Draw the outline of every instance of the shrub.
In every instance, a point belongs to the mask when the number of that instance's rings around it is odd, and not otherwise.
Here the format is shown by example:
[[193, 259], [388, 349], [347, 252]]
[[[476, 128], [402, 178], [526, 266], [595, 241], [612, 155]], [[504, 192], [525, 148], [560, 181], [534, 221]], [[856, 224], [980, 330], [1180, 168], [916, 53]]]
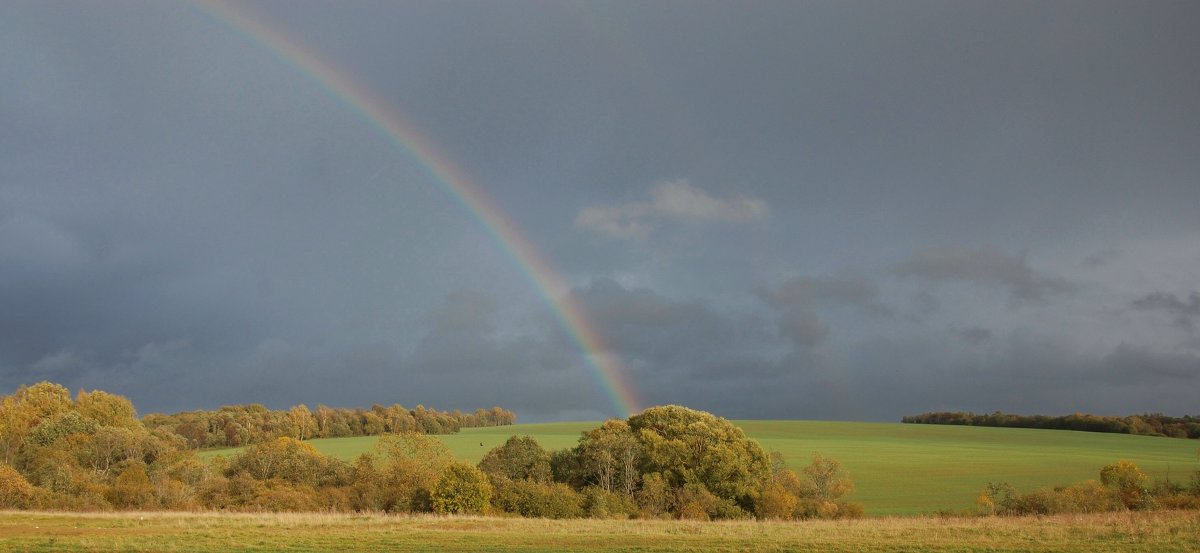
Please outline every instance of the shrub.
[[672, 493], [664, 477], [658, 473], [651, 473], [643, 476], [641, 489], [635, 495], [639, 510], [639, 517], [644, 518], [664, 518], [669, 514], [672, 508]]
[[482, 513], [486, 507], [491, 496], [492, 488], [485, 474], [475, 467], [460, 463], [452, 463], [445, 470], [431, 491], [431, 503], [434, 511], [443, 514], [473, 514]]
[[1146, 487], [1148, 478], [1137, 465], [1129, 461], [1122, 460], [1103, 467], [1100, 473], [1101, 482], [1116, 492], [1122, 504], [1128, 509], [1135, 509], [1147, 507], [1150, 497]]
[[292, 512], [317, 511], [320, 505], [317, 492], [310, 487], [302, 485], [294, 485], [282, 480], [274, 480], [268, 483], [266, 489], [259, 490], [258, 495], [247, 505], [256, 509], [274, 512]]
[[760, 494], [755, 506], [757, 518], [787, 520], [793, 517], [799, 502], [798, 498], [780, 483], [772, 482], [767, 485]]
[[688, 483], [676, 492], [676, 503], [679, 507], [679, 518], [689, 520], [740, 519], [747, 518], [748, 514], [730, 499], [722, 498], [709, 491], [702, 483]]
[[1114, 511], [1120, 508], [1121, 504], [1112, 491], [1094, 480], [1089, 480], [1084, 482], [1063, 488], [1056, 489], [1053, 495], [1055, 500], [1052, 510], [1057, 513], [1093, 513]]
[[343, 483], [349, 478], [350, 470], [344, 463], [336, 459], [323, 455], [310, 444], [286, 437], [281, 437], [274, 440], [253, 445], [240, 454], [231, 459], [226, 469], [227, 477], [243, 471], [259, 480], [278, 478], [299, 485], [314, 486]]
[[107, 495], [109, 501], [117, 508], [143, 508], [153, 506], [154, 496], [154, 490], [143, 465], [139, 464], [131, 464], [117, 476]]
[[530, 480], [519, 480], [510, 483], [497, 495], [496, 506], [507, 512], [519, 514], [526, 517], [561, 519], [566, 518], [577, 518], [583, 516], [583, 496], [565, 484], [557, 483], [543, 483]]
[[34, 487], [16, 470], [5, 464], [0, 464], [0, 508], [25, 508], [29, 506], [34, 497]]
[[638, 505], [632, 496], [616, 492], [609, 492], [597, 486], [589, 486], [583, 490], [583, 509], [586, 516], [591, 518], [612, 519], [627, 519], [634, 515], [638, 512]]

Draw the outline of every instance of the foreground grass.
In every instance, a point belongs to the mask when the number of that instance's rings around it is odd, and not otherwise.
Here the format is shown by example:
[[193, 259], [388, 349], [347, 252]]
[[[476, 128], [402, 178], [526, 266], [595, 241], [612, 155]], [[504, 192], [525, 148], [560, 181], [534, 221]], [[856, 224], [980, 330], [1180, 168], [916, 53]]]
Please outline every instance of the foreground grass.
[[[850, 499], [862, 503], [868, 515], [921, 514], [970, 509], [980, 489], [990, 482], [1008, 482], [1022, 492], [1098, 478], [1099, 468], [1121, 459], [1132, 460], [1151, 476], [1185, 482], [1198, 467], [1196, 456], [1197, 441], [1153, 437], [1050, 430], [850, 422], [749, 420], [733, 422], [768, 449], [782, 452], [794, 470], [806, 465], [815, 451], [834, 458], [843, 463], [857, 487]], [[459, 458], [475, 465], [485, 453], [515, 434], [532, 436], [548, 450], [574, 447], [582, 431], [597, 427], [596, 421], [565, 423], [527, 424], [489, 428], [464, 429], [458, 434], [439, 436]], [[377, 437], [319, 439], [310, 442], [324, 453], [349, 461], [373, 448]], [[206, 457], [235, 450], [203, 452]]]
[[879, 518], [850, 521], [770, 522], [743, 521], [727, 522], [552, 520], [510, 518], [308, 514], [138, 513], [103, 514], [0, 512], [0, 550], [18, 552], [121, 551], [128, 552], [248, 552], [467, 551], [613, 551], [662, 552], [685, 551], [871, 551], [990, 552], [1024, 551], [1163, 552], [1200, 550], [1200, 514], [1193, 512], [1130, 513], [1028, 518]]

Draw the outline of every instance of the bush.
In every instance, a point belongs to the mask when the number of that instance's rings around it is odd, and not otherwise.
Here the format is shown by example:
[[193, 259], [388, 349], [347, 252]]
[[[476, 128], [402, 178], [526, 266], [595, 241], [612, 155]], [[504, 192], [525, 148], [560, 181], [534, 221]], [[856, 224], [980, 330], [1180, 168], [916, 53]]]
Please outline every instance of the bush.
[[319, 510], [320, 505], [317, 492], [310, 487], [302, 485], [294, 485], [282, 480], [273, 480], [262, 490], [258, 494], [248, 505], [254, 509], [275, 512], [310, 512]]
[[143, 465], [139, 464], [131, 464], [117, 476], [107, 495], [109, 502], [118, 508], [146, 508], [154, 506], [154, 490]]
[[758, 518], [786, 520], [792, 519], [799, 503], [799, 499], [783, 485], [779, 483], [769, 483], [760, 494], [756, 504], [756, 514]]
[[492, 493], [492, 488], [486, 475], [473, 466], [460, 463], [452, 463], [445, 470], [431, 491], [431, 503], [434, 511], [443, 514], [477, 514], [484, 512]]
[[635, 495], [639, 510], [639, 517], [651, 519], [656, 518], [664, 518], [668, 516], [673, 506], [673, 499], [671, 490], [664, 477], [658, 473], [651, 473], [643, 476], [641, 489]]
[[1056, 489], [1053, 495], [1054, 500], [1052, 510], [1057, 513], [1090, 513], [1109, 512], [1121, 508], [1121, 504], [1112, 491], [1094, 480], [1090, 480], [1085, 482], [1067, 487]]
[[589, 486], [583, 490], [583, 506], [584, 514], [589, 518], [612, 519], [627, 519], [634, 515], [638, 512], [638, 505], [632, 496], [620, 493], [607, 491], [597, 486]]
[[560, 519], [565, 518], [577, 518], [583, 516], [583, 496], [565, 484], [557, 483], [543, 483], [530, 480], [518, 480], [510, 483], [497, 495], [496, 506], [505, 511], [527, 517]]
[[343, 483], [349, 479], [351, 470], [346, 464], [336, 459], [323, 455], [310, 444], [286, 437], [281, 437], [274, 440], [253, 445], [240, 454], [231, 459], [225, 471], [227, 477], [244, 471], [258, 480], [279, 478], [297, 485], [317, 486]]
[[0, 508], [15, 508], [19, 509], [28, 507], [34, 498], [34, 487], [16, 470], [5, 464], [0, 464]]
[[687, 484], [676, 493], [676, 503], [680, 519], [691, 520], [736, 519], [748, 518], [748, 514], [731, 500], [719, 497], [708, 490], [702, 483]]
[[1146, 486], [1148, 478], [1137, 465], [1129, 461], [1122, 460], [1103, 467], [1100, 473], [1101, 482], [1116, 492], [1122, 504], [1128, 509], [1136, 509], [1148, 507], [1150, 497]]

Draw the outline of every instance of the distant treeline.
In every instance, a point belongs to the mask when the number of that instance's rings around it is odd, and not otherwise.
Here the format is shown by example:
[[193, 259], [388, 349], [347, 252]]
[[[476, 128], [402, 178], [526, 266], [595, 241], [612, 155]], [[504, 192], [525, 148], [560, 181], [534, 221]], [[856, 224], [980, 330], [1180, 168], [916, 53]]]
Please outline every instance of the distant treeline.
[[317, 438], [384, 435], [390, 433], [448, 434], [458, 432], [460, 428], [489, 427], [514, 424], [516, 415], [497, 406], [488, 410], [478, 409], [473, 413], [439, 411], [419, 405], [412, 410], [397, 404], [387, 407], [375, 405], [368, 409], [331, 408], [320, 404], [313, 411], [303, 404], [286, 410], [270, 410], [260, 404], [223, 406], [216, 411], [188, 411], [169, 415], [149, 414], [141, 420], [147, 430], [165, 430], [181, 437], [189, 448], [234, 447], [263, 443], [283, 436], [303, 440]]
[[901, 418], [903, 423], [1049, 429], [1159, 436], [1178, 438], [1200, 439], [1200, 417], [1194, 416], [1173, 417], [1158, 413], [1118, 417], [1076, 413], [1064, 416], [1031, 415], [1027, 416], [997, 412], [990, 414], [977, 414], [970, 412], [931, 412]]

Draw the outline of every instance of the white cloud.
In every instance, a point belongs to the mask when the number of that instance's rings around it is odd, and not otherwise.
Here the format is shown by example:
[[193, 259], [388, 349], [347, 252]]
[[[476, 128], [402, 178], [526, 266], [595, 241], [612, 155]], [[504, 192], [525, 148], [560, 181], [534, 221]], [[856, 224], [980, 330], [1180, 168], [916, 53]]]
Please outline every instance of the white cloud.
[[739, 223], [760, 220], [768, 216], [768, 207], [762, 199], [744, 196], [726, 199], [716, 198], [704, 191], [693, 186], [685, 179], [670, 181], [661, 181], [650, 187], [650, 201], [613, 205], [593, 206], [582, 209], [576, 219], [576, 226], [616, 238], [627, 239], [643, 239], [650, 235], [658, 224], [665, 220], [700, 222], [716, 222]]
[[651, 188], [653, 211], [662, 215], [683, 220], [744, 222], [764, 218], [767, 213], [766, 203], [760, 199], [744, 197], [725, 199], [714, 198], [703, 191], [693, 187], [685, 180], [659, 182]]

